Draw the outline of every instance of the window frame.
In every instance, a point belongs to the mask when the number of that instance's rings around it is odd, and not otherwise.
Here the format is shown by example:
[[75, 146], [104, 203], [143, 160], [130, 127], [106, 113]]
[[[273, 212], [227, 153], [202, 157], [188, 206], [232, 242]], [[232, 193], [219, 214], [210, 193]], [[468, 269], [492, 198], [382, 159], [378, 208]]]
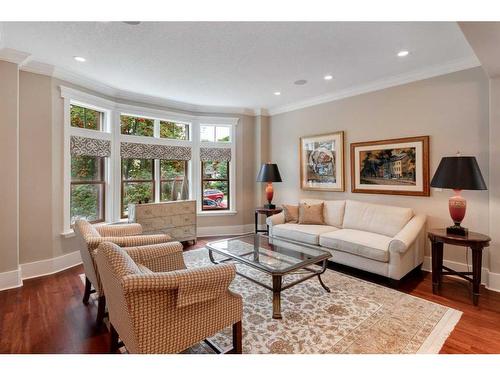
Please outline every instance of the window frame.
[[[99, 158], [101, 180], [96, 180], [84, 181], [86, 180], [78, 181], [73, 181], [71, 178], [70, 185], [70, 195], [72, 190], [71, 188], [75, 185], [102, 185], [102, 198], [100, 201], [100, 212], [102, 217], [97, 220], [89, 221], [91, 224], [105, 222], [106, 216], [106, 166], [105, 157], [96, 157]], [[71, 224], [71, 211], [70, 213], [70, 226], [73, 227], [73, 224]], [[71, 210], [71, 197], [70, 199], [70, 212]]]
[[[201, 161], [201, 166], [200, 170], [201, 174], [200, 178], [201, 186], [201, 212], [222, 211], [231, 211], [231, 197], [230, 166], [231, 162], [226, 160], [227, 166], [227, 175], [226, 179], [218, 179], [208, 178], [208, 179], [204, 177], [204, 163], [212, 163], [215, 161]], [[227, 182], [228, 189], [227, 196], [227, 207], [220, 207], [216, 208], [204, 209], [203, 201], [204, 199], [204, 182]]]

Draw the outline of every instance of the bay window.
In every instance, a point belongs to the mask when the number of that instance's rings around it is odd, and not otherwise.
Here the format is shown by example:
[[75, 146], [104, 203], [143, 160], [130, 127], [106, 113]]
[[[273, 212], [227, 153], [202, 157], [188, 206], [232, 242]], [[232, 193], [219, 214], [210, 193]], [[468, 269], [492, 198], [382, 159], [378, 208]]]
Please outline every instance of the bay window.
[[202, 161], [202, 186], [203, 198], [202, 209], [203, 211], [210, 210], [228, 210], [230, 206], [229, 197], [230, 197], [229, 192], [229, 161]]
[[160, 160], [160, 201], [167, 201], [184, 200], [189, 198], [188, 162], [183, 160]]

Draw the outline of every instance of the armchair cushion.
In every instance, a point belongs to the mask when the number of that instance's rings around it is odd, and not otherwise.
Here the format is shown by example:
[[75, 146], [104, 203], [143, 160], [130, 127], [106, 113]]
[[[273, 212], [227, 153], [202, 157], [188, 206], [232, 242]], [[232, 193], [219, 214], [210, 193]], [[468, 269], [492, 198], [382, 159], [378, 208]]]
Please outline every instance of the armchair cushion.
[[167, 272], [186, 268], [183, 256], [183, 245], [179, 242], [167, 242], [167, 243], [125, 248], [124, 249], [136, 263], [143, 265], [153, 272]]
[[138, 235], [142, 234], [142, 226], [137, 223], [132, 223], [128, 224], [115, 224], [111, 225], [107, 224], [100, 224], [93, 226], [99, 234], [104, 237], [112, 237], [129, 236]]

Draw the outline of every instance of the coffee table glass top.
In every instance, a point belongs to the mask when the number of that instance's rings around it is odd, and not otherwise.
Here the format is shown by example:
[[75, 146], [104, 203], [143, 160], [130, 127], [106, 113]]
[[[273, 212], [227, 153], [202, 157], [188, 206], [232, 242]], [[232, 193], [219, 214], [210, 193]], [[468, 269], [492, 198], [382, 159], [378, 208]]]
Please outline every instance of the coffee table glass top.
[[231, 258], [235, 259], [259, 269], [271, 273], [285, 273], [322, 261], [331, 257], [330, 253], [321, 249], [317, 246], [309, 245], [260, 234], [249, 235], [211, 242], [207, 244], [207, 248], [219, 254], [226, 255]]

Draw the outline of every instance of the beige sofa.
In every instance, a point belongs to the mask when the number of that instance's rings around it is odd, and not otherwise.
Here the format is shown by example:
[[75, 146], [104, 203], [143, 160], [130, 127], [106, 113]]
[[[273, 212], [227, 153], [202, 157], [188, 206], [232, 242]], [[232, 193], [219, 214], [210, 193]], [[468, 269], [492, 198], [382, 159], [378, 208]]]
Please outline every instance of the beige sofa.
[[385, 205], [373, 204], [350, 200], [322, 200], [304, 199], [300, 201], [310, 204], [324, 203], [323, 213], [325, 225], [311, 225], [292, 223], [285, 223], [285, 218], [283, 213], [271, 216], [267, 220], [270, 236], [288, 239], [304, 243], [318, 245], [332, 253], [331, 261], [384, 276], [394, 280], [399, 280], [408, 273], [423, 263], [424, 257], [426, 215], [415, 215], [412, 209]]

